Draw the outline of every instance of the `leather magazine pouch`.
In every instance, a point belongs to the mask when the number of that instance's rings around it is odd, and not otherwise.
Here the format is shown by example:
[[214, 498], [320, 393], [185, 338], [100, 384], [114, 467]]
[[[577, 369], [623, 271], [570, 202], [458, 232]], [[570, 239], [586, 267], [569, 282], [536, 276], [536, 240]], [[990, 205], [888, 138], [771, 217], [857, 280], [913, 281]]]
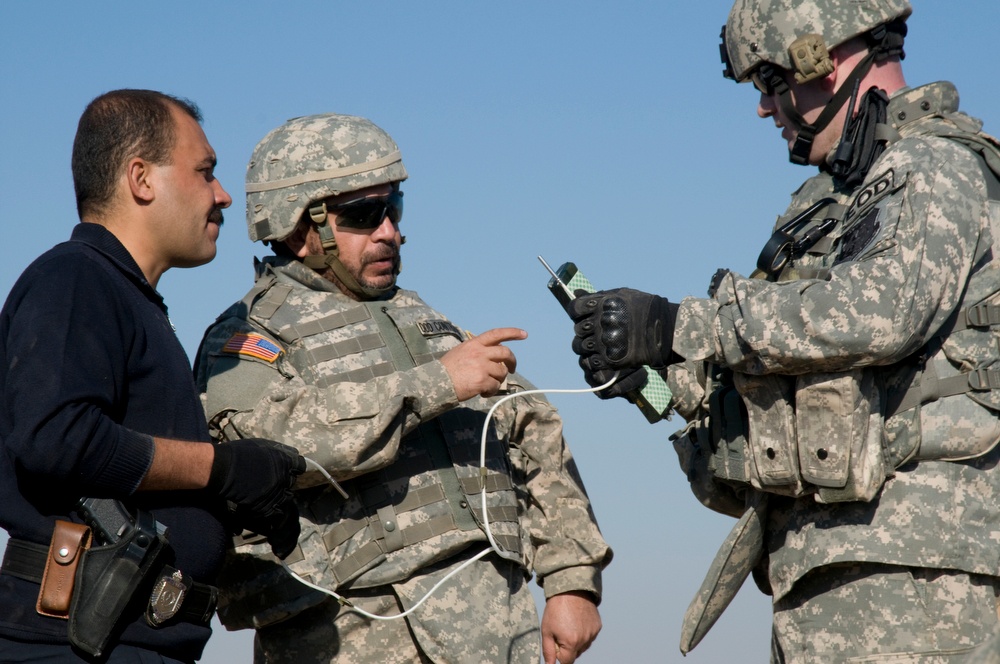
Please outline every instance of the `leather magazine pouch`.
[[41, 586], [35, 610], [40, 614], [51, 617], [68, 619], [77, 568], [82, 557], [83, 552], [89, 548], [91, 540], [91, 531], [88, 526], [67, 521], [57, 520], [48, 552]]

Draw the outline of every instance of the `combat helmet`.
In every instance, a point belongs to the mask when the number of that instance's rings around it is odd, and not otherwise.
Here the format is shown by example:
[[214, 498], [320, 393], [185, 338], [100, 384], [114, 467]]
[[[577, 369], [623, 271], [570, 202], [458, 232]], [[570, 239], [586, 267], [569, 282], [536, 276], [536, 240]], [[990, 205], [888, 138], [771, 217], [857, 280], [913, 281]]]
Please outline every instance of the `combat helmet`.
[[255, 147], [247, 168], [246, 180], [248, 233], [252, 241], [284, 240], [291, 233], [306, 210], [319, 226], [326, 220], [326, 210], [323, 201], [329, 197], [385, 183], [397, 183], [408, 178], [397, 145], [386, 132], [365, 118], [330, 113], [295, 118], [268, 133]]
[[[785, 115], [796, 125], [799, 137], [791, 152], [791, 162], [806, 164], [813, 138], [830, 122], [850, 96], [855, 83], [867, 73], [873, 62], [892, 56], [905, 57], [902, 46], [906, 32], [905, 19], [913, 12], [908, 0], [736, 0], [722, 32], [721, 56], [725, 65], [724, 76], [741, 83], [752, 79], [763, 90], [776, 93]], [[792, 72], [798, 84], [830, 75], [834, 70], [830, 50], [858, 36], [866, 36], [871, 52], [850, 74], [814, 125], [808, 125], [794, 108], [782, 71]]]

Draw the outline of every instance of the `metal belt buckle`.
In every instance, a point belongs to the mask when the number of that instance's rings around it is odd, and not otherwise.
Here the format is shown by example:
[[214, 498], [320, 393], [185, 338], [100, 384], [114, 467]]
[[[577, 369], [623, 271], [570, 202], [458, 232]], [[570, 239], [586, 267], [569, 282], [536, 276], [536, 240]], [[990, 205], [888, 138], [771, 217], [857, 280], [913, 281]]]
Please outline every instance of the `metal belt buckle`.
[[184, 582], [183, 574], [177, 569], [172, 575], [163, 574], [155, 584], [151, 594], [145, 617], [148, 624], [153, 627], [157, 627], [174, 617], [179, 612], [187, 591], [187, 586]]

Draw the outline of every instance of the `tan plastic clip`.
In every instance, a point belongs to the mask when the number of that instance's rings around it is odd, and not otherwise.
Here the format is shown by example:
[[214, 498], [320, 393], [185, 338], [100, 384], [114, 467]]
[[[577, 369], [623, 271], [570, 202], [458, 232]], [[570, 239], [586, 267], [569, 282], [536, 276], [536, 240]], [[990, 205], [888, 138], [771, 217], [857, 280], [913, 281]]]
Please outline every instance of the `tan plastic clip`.
[[789, 50], [791, 61], [795, 70], [795, 81], [801, 84], [824, 77], [834, 72], [835, 68], [822, 37], [817, 34], [807, 34], [798, 38], [790, 45]]

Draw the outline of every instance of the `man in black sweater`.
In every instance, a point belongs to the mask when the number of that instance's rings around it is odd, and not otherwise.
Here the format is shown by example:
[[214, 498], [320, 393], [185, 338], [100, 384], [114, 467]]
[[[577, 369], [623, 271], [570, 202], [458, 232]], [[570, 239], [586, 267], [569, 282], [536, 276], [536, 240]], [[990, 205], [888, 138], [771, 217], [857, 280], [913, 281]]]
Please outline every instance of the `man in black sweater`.
[[[247, 527], [269, 537], [276, 555], [285, 556], [295, 545], [299, 526], [290, 487], [306, 463], [294, 450], [263, 439], [222, 446], [211, 444], [187, 358], [171, 326], [156, 284], [166, 269], [201, 265], [214, 258], [223, 211], [232, 201], [213, 174], [217, 158], [201, 127], [199, 110], [188, 101], [148, 90], [117, 90], [94, 99], [82, 115], [74, 142], [72, 164], [80, 222], [70, 240], [48, 251], [27, 268], [10, 293], [0, 316], [0, 525], [11, 535], [0, 571], [0, 661], [194, 662], [208, 640], [216, 593], [212, 584], [223, 557], [229, 528]], [[133, 558], [123, 549], [111, 557], [150, 566], [150, 573], [129, 578], [95, 571], [109, 538], [84, 526], [76, 504], [83, 498], [114, 499], [138, 523], [112, 535], [148, 552]], [[111, 631], [107, 643], [93, 637], [90, 621], [106, 610], [110, 615], [98, 626]], [[153, 537], [140, 533], [143, 519], [156, 524]], [[116, 608], [113, 588], [128, 587]]]

